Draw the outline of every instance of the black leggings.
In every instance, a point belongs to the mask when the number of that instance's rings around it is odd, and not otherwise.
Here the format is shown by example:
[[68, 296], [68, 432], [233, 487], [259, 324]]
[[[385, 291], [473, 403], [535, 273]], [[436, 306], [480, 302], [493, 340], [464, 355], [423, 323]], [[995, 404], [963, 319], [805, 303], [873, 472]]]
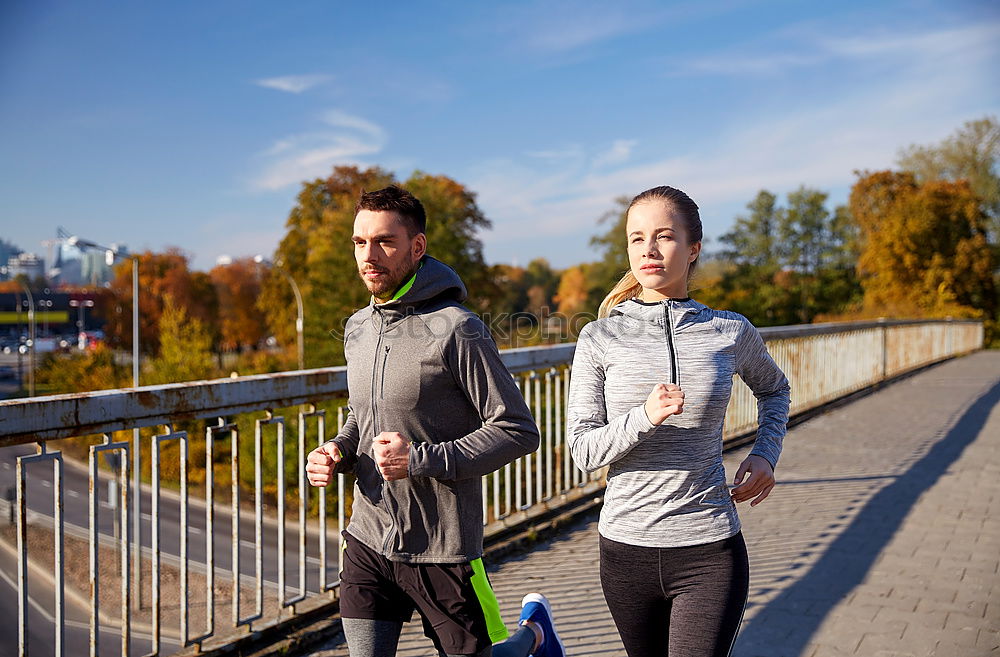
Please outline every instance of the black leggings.
[[739, 533], [729, 539], [701, 545], [673, 548], [640, 547], [600, 538], [600, 562], [602, 586], [607, 603], [629, 657], [729, 657], [741, 621], [749, 586], [749, 564], [743, 535]]

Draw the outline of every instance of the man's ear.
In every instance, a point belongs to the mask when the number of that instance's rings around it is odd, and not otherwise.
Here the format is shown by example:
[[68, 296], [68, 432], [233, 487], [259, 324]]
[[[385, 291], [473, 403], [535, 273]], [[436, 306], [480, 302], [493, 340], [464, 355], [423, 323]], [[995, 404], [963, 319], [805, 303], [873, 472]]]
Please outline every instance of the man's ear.
[[411, 247], [414, 260], [422, 258], [426, 254], [427, 246], [427, 241], [425, 233], [418, 233], [413, 239]]

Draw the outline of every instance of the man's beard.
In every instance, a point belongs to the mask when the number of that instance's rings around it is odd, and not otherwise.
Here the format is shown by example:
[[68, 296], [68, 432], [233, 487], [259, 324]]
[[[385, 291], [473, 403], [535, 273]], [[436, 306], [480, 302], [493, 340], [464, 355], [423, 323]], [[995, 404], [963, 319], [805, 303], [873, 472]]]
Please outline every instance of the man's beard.
[[[358, 273], [366, 287], [373, 296], [379, 299], [384, 299], [400, 288], [405, 281], [412, 275], [416, 262], [408, 258], [394, 269], [367, 264]], [[387, 274], [379, 280], [371, 281], [364, 277], [364, 272], [375, 271]]]

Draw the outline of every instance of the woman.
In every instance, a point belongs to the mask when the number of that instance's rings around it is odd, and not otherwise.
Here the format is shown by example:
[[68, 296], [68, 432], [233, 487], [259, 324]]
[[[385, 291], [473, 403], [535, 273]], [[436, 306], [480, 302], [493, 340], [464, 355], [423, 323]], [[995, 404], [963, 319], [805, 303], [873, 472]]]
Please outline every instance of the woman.
[[[670, 187], [658, 187], [639, 194], [628, 206], [626, 232], [630, 270], [601, 304], [598, 320], [585, 326], [577, 344], [569, 393], [569, 445], [576, 463], [589, 472], [608, 465], [607, 488], [599, 524], [601, 577], [606, 600], [629, 656], [712, 657], [729, 655], [742, 617], [748, 589], [749, 565], [734, 502], [762, 503], [774, 486], [773, 470], [781, 450], [789, 406], [789, 382], [768, 354], [758, 331], [740, 314], [713, 310], [688, 297], [687, 284], [701, 251], [702, 229], [697, 206], [685, 193]], [[722, 429], [734, 374], [739, 374], [757, 397], [759, 426], [754, 447], [735, 475], [735, 488], [728, 490], [722, 459]]]

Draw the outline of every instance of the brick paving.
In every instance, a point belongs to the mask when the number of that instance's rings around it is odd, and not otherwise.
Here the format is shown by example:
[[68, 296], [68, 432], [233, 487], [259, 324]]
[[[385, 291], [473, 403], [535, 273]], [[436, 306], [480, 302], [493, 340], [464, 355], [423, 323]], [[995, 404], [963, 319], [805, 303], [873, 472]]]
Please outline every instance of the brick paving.
[[[751, 559], [751, 596], [733, 657], [831, 657], [843, 655], [874, 657], [1000, 657], [1000, 352], [980, 352], [930, 369], [798, 425], [789, 432], [778, 472], [779, 484], [764, 505], [740, 508]], [[493, 567], [491, 575], [505, 619], [513, 627], [522, 593], [537, 589], [549, 595], [569, 656], [625, 656], [603, 599], [598, 576], [596, 521], [589, 519], [531, 552]], [[399, 657], [431, 657], [435, 653], [417, 621], [410, 623], [400, 643]], [[317, 657], [347, 657], [347, 647], [333, 643], [313, 653]], [[748, 447], [726, 455], [726, 468], [731, 476]]]

